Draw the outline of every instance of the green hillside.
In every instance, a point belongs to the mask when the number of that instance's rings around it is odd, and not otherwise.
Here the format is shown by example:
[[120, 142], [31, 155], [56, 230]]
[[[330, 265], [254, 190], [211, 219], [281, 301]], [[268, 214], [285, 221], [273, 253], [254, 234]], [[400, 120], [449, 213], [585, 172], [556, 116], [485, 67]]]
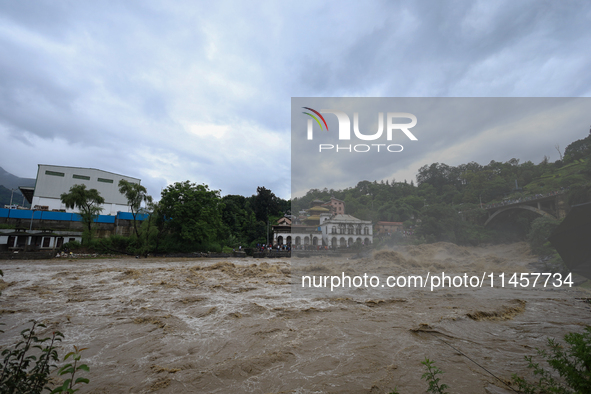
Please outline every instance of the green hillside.
[[571, 143], [565, 150], [563, 159], [550, 163], [546, 157], [539, 165], [529, 161], [521, 163], [517, 157], [505, 162], [492, 161], [485, 165], [473, 162], [451, 167], [443, 163], [427, 164], [420, 168], [416, 177], [417, 182], [376, 181], [361, 181], [356, 186], [342, 190], [314, 189], [301, 198], [293, 198], [292, 211], [295, 215], [301, 210], [308, 208], [313, 200], [328, 200], [332, 196], [346, 202], [346, 213], [364, 220], [404, 222], [406, 227], [427, 241], [449, 241], [458, 243], [473, 244], [484, 242], [503, 242], [526, 238], [532, 223], [539, 215], [528, 211], [508, 213], [504, 219], [490, 225], [485, 229], [482, 225], [488, 216], [487, 212], [480, 208], [486, 204], [503, 202], [508, 199], [533, 197], [537, 194], [546, 194], [554, 192], [566, 193], [570, 205], [591, 201], [591, 133], [585, 138]]

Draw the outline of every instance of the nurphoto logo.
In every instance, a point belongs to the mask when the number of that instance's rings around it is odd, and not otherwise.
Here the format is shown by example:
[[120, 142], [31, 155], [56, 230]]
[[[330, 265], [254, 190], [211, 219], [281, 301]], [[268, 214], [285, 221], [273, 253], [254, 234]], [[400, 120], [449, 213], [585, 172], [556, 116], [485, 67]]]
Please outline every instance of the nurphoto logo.
[[[325, 130], [328, 132], [328, 124], [322, 114], [333, 114], [337, 117], [338, 123], [338, 136], [339, 140], [351, 140], [351, 124], [349, 116], [343, 111], [328, 109], [315, 110], [309, 107], [301, 107], [311, 112], [302, 112], [311, 118], [307, 123], [307, 140], [313, 140], [314, 119], [322, 131]], [[417, 141], [417, 139], [409, 129], [417, 125], [417, 117], [411, 113], [393, 112], [388, 112], [386, 116], [386, 140], [392, 142], [394, 131], [399, 130], [403, 132], [410, 140]], [[330, 144], [319, 144], [319, 152], [328, 151], [368, 152], [372, 150], [379, 152], [381, 147], [385, 147], [382, 151], [394, 152], [394, 153], [403, 151], [403, 146], [399, 144], [366, 144], [346, 145], [342, 146]], [[382, 137], [384, 130], [384, 112], [378, 112], [378, 130], [373, 134], [364, 134], [360, 131], [359, 124], [359, 115], [355, 111], [353, 119], [353, 131], [356, 138], [363, 141], [375, 141]], [[410, 119], [410, 123], [395, 123], [395, 119]]]

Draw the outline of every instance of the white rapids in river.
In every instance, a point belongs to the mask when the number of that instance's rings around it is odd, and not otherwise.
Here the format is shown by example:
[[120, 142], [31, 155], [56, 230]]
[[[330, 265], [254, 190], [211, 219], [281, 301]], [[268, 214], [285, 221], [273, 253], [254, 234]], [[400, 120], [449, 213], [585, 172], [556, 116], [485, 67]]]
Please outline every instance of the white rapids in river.
[[30, 326], [32, 318], [46, 323], [45, 336], [58, 329], [66, 336], [59, 349], [62, 356], [75, 345], [86, 347], [82, 360], [90, 366], [90, 384], [80, 388], [82, 393], [230, 393], [388, 393], [396, 387], [400, 393], [424, 393], [427, 385], [421, 378], [425, 357], [435, 361], [452, 393], [506, 393], [507, 387], [448, 345], [456, 348], [508, 383], [513, 373], [530, 377], [523, 355], [536, 355], [535, 347], [544, 348], [547, 336], [561, 339], [567, 332], [582, 332], [585, 325], [591, 324], [590, 294], [585, 288], [502, 288], [404, 289], [367, 290], [359, 288], [311, 295], [296, 287], [301, 275], [357, 275], [365, 272], [394, 275], [423, 275], [443, 272], [481, 276], [485, 272], [540, 272], [536, 257], [529, 255], [526, 244], [467, 248], [441, 243], [430, 245], [400, 247], [393, 251], [381, 251], [363, 259], [317, 257], [306, 259], [185, 259], [177, 258], [1, 261], [5, 281], [0, 282], [0, 322], [5, 323], [0, 339], [2, 350], [18, 341], [20, 331]]

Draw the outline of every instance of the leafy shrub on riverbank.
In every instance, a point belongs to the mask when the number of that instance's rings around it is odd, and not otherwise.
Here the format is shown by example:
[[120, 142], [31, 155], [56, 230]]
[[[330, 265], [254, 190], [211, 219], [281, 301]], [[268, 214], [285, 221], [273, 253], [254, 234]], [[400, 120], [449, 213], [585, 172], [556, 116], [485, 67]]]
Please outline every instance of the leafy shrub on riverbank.
[[96, 239], [91, 243], [90, 248], [99, 253], [111, 254], [112, 253], [118, 253], [122, 254], [129, 253], [134, 254], [130, 247], [132, 244], [132, 238], [114, 234], [106, 238]]
[[539, 364], [534, 362], [532, 356], [524, 357], [528, 362], [528, 368], [532, 370], [535, 377], [534, 381], [529, 381], [514, 374], [513, 379], [521, 391], [526, 394], [551, 393], [591, 393], [591, 327], [587, 326], [584, 333], [569, 333], [565, 335], [564, 340], [568, 346], [564, 346], [552, 338], [547, 338], [549, 351], [537, 349], [538, 356], [542, 357], [554, 371], [549, 371]]
[[63, 359], [64, 363], [70, 356], [75, 361], [59, 368], [58, 375], [69, 375], [62, 385], [52, 389], [46, 385], [50, 382], [50, 374], [58, 368], [59, 358], [56, 345], [62, 340], [63, 334], [58, 331], [53, 332], [51, 337], [39, 338], [35, 330], [47, 327], [41, 323], [33, 322], [32, 328], [21, 331], [22, 339], [12, 349], [8, 348], [3, 350], [0, 362], [0, 394], [36, 394], [46, 390], [51, 391], [51, 394], [58, 393], [73, 393], [79, 390], [73, 388], [78, 384], [90, 382], [87, 378], [79, 377], [74, 380], [76, 372], [90, 370], [85, 364], [78, 364], [81, 357], [80, 352], [85, 349], [74, 347], [75, 351], [67, 354]]
[[69, 241], [71, 242], [64, 243], [61, 248], [62, 251], [66, 250], [73, 251], [71, 250], [76, 250], [81, 248], [81, 243], [77, 241]]
[[440, 382], [441, 378], [438, 376], [444, 373], [438, 367], [434, 365], [434, 361], [430, 361], [427, 357], [422, 363], [425, 367], [427, 371], [422, 375], [421, 379], [427, 380], [428, 386], [427, 392], [435, 394], [447, 394], [446, 389], [449, 388], [446, 384]]

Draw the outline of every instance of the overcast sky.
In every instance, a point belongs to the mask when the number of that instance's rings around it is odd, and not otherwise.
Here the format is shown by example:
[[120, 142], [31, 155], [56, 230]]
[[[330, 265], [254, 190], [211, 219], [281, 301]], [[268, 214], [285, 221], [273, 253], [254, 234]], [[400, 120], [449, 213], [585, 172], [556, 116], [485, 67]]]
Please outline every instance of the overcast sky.
[[[120, 2], [0, 0], [0, 167], [18, 176], [35, 178], [38, 163], [96, 168], [139, 178], [154, 197], [169, 183], [188, 180], [206, 184], [227, 194], [255, 195], [257, 186], [265, 186], [284, 199], [291, 195], [291, 97], [588, 97], [591, 92], [591, 3], [587, 1], [480, 1], [266, 2], [126, 1]], [[452, 136], [437, 146], [433, 161], [457, 164], [459, 151], [466, 139]], [[473, 153], [481, 164], [504, 159], [502, 146], [498, 145]], [[527, 152], [536, 163], [546, 155], [558, 159], [553, 143], [538, 152]], [[586, 137], [588, 129], [567, 132], [576, 139]], [[415, 171], [409, 162], [406, 174]], [[431, 157], [426, 149], [420, 158]], [[557, 139], [563, 150], [565, 141]]]
[[[591, 126], [591, 98], [441, 98], [293, 98], [292, 106], [292, 196], [299, 197], [311, 189], [342, 189], [353, 186], [361, 180], [385, 180], [401, 182], [415, 180], [418, 168], [437, 162], [454, 166], [475, 161], [484, 165], [492, 160], [505, 162], [515, 158], [522, 163], [526, 161], [540, 162], [544, 156], [559, 158], [558, 148], [562, 154], [568, 144], [587, 135]], [[337, 116], [325, 110], [341, 111], [349, 120], [349, 127], [337, 120]], [[400, 113], [405, 115], [392, 117], [392, 123], [403, 125], [388, 132], [388, 113]], [[323, 124], [322, 119], [311, 111], [302, 108], [311, 108], [320, 112], [327, 124]], [[342, 129], [349, 131], [349, 140], [341, 136]], [[312, 138], [308, 137], [308, 121], [312, 127]], [[315, 115], [322, 127], [318, 124], [307, 114]], [[355, 125], [355, 114], [357, 114], [357, 132]], [[377, 123], [381, 117], [382, 127]]]

